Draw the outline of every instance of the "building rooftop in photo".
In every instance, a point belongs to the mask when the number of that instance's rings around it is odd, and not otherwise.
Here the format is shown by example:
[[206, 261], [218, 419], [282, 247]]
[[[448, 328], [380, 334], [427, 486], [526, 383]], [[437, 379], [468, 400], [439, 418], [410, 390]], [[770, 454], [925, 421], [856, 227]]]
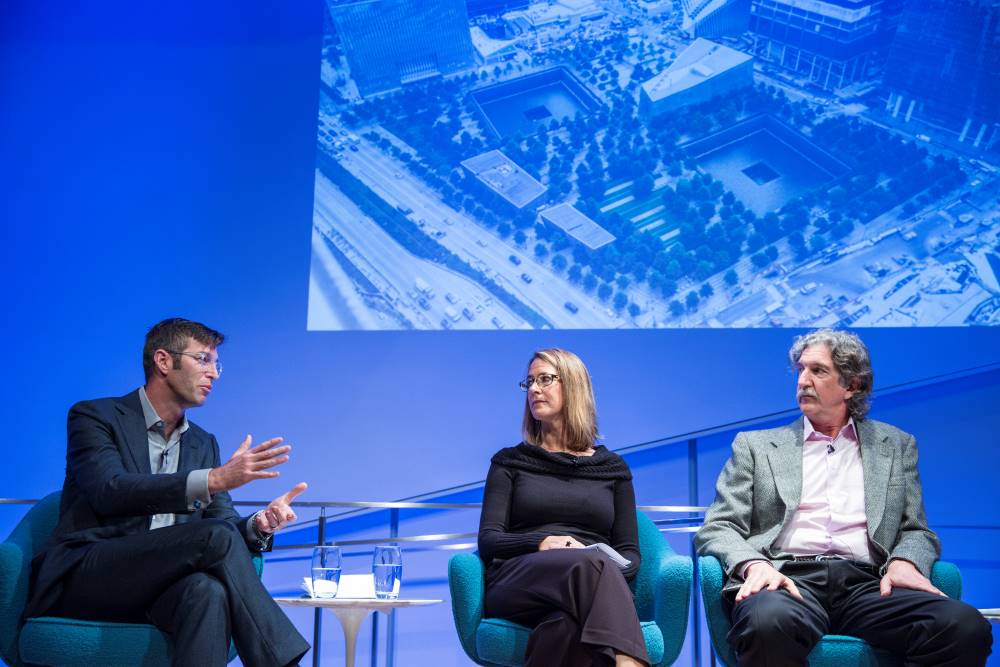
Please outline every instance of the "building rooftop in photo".
[[783, 3], [803, 12], [809, 12], [847, 23], [854, 23], [869, 16], [872, 11], [872, 5], [876, 4], [871, 0], [782, 0]]
[[507, 20], [512, 20], [517, 17], [523, 17], [536, 29], [546, 27], [551, 25], [568, 23], [577, 18], [592, 14], [602, 9], [595, 0], [560, 0], [552, 3], [539, 2], [532, 4], [526, 9], [511, 11], [502, 16]]
[[500, 150], [493, 150], [462, 161], [461, 165], [491, 190], [519, 209], [524, 207], [538, 199], [548, 189], [506, 156]]
[[563, 203], [544, 210], [540, 214], [543, 220], [556, 226], [575, 239], [594, 251], [614, 241], [616, 237], [568, 203]]
[[752, 60], [750, 55], [704, 38], [698, 38], [679, 54], [676, 60], [664, 71], [642, 84], [642, 88], [651, 101], [658, 101], [676, 93], [701, 84], [715, 76]]
[[494, 57], [516, 52], [516, 40], [503, 40], [495, 39], [489, 36], [478, 26], [472, 26], [470, 33], [473, 46], [483, 59], [487, 59]]

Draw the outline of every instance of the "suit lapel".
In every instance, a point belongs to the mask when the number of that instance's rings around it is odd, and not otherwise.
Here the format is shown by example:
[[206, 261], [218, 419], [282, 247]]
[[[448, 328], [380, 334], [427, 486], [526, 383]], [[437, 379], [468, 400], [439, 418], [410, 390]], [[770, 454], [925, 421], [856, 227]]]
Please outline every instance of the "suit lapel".
[[869, 535], [873, 536], [878, 528], [884, 515], [888, 483], [894, 452], [887, 442], [887, 435], [881, 433], [870, 420], [862, 420], [858, 426], [858, 436], [860, 441], [864, 481], [865, 504]]
[[116, 406], [119, 414], [118, 418], [124, 437], [128, 452], [131, 456], [135, 468], [138, 472], [147, 474], [151, 473], [148, 439], [147, 431], [138, 393], [138, 390], [120, 399]]
[[777, 491], [786, 509], [786, 516], [797, 509], [801, 500], [802, 480], [802, 420], [800, 419], [779, 432], [771, 441], [771, 447], [767, 453], [768, 458]]
[[186, 471], [191, 469], [195, 469], [196, 465], [201, 459], [197, 458], [196, 454], [201, 444], [201, 439], [193, 433], [193, 429], [190, 426], [181, 436], [179, 448], [178, 471]]

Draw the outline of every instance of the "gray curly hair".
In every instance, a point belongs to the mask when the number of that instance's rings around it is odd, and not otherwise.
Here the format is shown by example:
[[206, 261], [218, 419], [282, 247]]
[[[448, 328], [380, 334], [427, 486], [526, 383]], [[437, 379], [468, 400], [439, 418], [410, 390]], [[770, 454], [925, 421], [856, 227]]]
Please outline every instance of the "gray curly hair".
[[839, 382], [841, 386], [854, 392], [848, 400], [848, 411], [851, 417], [857, 420], [863, 419], [870, 408], [869, 398], [873, 387], [873, 372], [868, 349], [856, 334], [845, 331], [823, 328], [796, 337], [789, 351], [789, 359], [793, 369], [797, 367], [802, 354], [807, 347], [824, 344], [830, 351], [833, 363], [840, 376]]

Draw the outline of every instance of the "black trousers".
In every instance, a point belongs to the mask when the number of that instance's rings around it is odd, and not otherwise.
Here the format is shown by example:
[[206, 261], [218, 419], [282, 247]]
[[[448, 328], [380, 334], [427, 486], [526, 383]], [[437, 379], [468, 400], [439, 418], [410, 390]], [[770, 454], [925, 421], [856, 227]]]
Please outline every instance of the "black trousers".
[[91, 620], [151, 623], [172, 637], [173, 663], [176, 667], [222, 667], [228, 663], [229, 638], [233, 638], [242, 662], [249, 667], [275, 667], [296, 664], [309, 647], [260, 582], [250, 558], [245, 541], [232, 524], [221, 520], [207, 519], [95, 543], [88, 548], [88, 553], [66, 578], [61, 596], [49, 614]]
[[962, 666], [983, 666], [991, 650], [992, 638], [990, 624], [974, 608], [962, 602], [926, 592], [895, 588], [888, 597], [880, 597], [880, 579], [873, 567], [842, 560], [790, 561], [780, 570], [794, 581], [805, 601], [799, 601], [784, 591], [762, 591], [734, 604], [735, 590], [725, 600], [731, 607], [732, 626], [728, 639], [743, 666], [805, 666], [807, 655], [824, 634], [841, 634], [861, 638], [873, 646], [901, 657], [905, 665]]
[[486, 616], [504, 619], [533, 628], [527, 649], [525, 667], [587, 667], [591, 665], [613, 665], [616, 653], [625, 654], [650, 664], [630, 589], [619, 568], [604, 555], [594, 550], [568, 549], [553, 549], [528, 554], [494, 564], [488, 569], [484, 604]]

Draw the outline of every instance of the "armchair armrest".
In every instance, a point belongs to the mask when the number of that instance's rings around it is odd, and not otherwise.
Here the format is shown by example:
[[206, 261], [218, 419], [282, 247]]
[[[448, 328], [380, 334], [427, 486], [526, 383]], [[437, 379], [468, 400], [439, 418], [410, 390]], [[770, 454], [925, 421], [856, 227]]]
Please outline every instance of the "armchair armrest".
[[700, 585], [706, 618], [711, 642], [719, 659], [723, 664], [731, 666], [738, 663], [735, 655], [728, 643], [727, 636], [731, 626], [730, 619], [723, 606], [722, 593], [726, 578], [725, 573], [719, 560], [713, 556], [701, 556], [698, 560]]
[[660, 563], [655, 592], [654, 609], [654, 619], [663, 636], [664, 644], [664, 656], [661, 665], [670, 665], [676, 660], [683, 646], [689, 617], [691, 586], [693, 578], [693, 567], [691, 558], [671, 553], [665, 554]]
[[251, 560], [256, 572], [257, 572], [258, 577], [261, 577], [264, 564], [264, 557], [263, 553], [251, 553]]
[[449, 560], [448, 575], [454, 621], [463, 648], [468, 656], [475, 662], [479, 662], [476, 652], [476, 631], [482, 618], [485, 587], [483, 563], [476, 553], [461, 553], [455, 555]]
[[931, 574], [931, 582], [950, 598], [957, 600], [961, 600], [962, 586], [962, 580], [959, 568], [953, 563], [939, 560], [934, 563]]
[[20, 545], [13, 542], [2, 542], [0, 546], [0, 660], [12, 665], [20, 665], [17, 641], [21, 623], [21, 616], [27, 600], [28, 580], [28, 572], [30, 568], [30, 556], [24, 553]]

